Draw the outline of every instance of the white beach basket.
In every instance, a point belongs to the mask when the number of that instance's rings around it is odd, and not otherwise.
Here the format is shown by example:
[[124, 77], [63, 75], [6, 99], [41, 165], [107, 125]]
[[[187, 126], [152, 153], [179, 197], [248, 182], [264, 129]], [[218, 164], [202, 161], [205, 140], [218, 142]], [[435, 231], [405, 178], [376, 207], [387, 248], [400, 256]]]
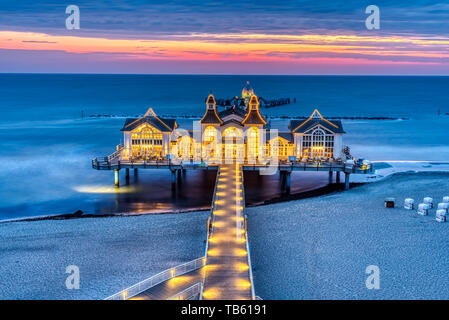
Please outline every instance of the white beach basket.
[[425, 197], [423, 200], [423, 203], [428, 204], [430, 209], [434, 207], [433, 204], [433, 198], [429, 197]]
[[404, 208], [408, 210], [413, 210], [414, 208], [414, 199], [410, 198], [406, 198], [404, 201]]
[[449, 203], [446, 203], [442, 202], [444, 203], [439, 203], [437, 209], [440, 210], [445, 210], [447, 214], [448, 212], [449, 214]]
[[429, 204], [425, 203], [422, 203], [418, 205], [418, 209], [417, 213], [424, 216], [424, 215], [428, 215], [430, 207]]
[[436, 213], [436, 221], [439, 222], [446, 222], [446, 218], [447, 212], [444, 210], [437, 210]]

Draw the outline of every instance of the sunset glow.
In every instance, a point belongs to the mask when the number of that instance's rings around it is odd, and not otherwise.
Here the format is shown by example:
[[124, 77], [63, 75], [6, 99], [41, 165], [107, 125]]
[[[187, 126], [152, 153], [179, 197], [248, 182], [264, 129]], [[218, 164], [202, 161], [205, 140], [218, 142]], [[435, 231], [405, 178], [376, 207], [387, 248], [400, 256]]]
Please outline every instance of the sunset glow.
[[[31, 18], [19, 6], [10, 12], [6, 9], [1, 15], [7, 19], [4, 25], [0, 24], [0, 66], [4, 72], [67, 72], [134, 73], [164, 73], [309, 74], [449, 74], [449, 40], [444, 12], [449, 6], [425, 6], [411, 9], [398, 3], [394, 7], [382, 6], [382, 27], [378, 30], [367, 30], [365, 26], [366, 15], [363, 7], [329, 5], [321, 14], [298, 4], [288, 4], [284, 7], [255, 5], [239, 10], [243, 4], [231, 2], [224, 4], [185, 4], [176, 2], [166, 6], [157, 6], [136, 2], [134, 11], [124, 5], [111, 8], [101, 4], [97, 6], [81, 6], [81, 28], [77, 30], [66, 30], [63, 24], [65, 17], [64, 6], [54, 6], [44, 9], [36, 6], [37, 13]], [[245, 19], [235, 19], [235, 12], [243, 12]], [[434, 13], [437, 9], [441, 12], [438, 16]]]

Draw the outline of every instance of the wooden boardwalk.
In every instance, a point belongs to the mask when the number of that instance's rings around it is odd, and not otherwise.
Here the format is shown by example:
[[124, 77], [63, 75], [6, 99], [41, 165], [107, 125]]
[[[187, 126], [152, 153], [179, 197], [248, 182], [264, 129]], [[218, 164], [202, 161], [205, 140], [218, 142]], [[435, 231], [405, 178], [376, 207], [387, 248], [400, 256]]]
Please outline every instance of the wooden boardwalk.
[[239, 164], [229, 164], [220, 166], [213, 206], [211, 231], [208, 242], [207, 263], [205, 273], [203, 293], [202, 298], [206, 300], [208, 299], [219, 300], [247, 300], [252, 299], [252, 285], [248, 261], [248, 254], [246, 244], [242, 171]]
[[166, 300], [198, 282], [203, 282], [205, 267], [202, 268], [171, 279], [165, 281], [160, 284], [153, 287], [131, 298], [131, 300]]

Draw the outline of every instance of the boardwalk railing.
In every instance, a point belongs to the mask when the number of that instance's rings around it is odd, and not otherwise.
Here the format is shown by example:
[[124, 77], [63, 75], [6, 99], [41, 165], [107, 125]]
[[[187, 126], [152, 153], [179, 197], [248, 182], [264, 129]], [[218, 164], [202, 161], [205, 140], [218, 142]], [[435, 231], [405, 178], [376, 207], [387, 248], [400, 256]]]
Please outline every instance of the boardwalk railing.
[[200, 295], [202, 291], [203, 283], [199, 282], [178, 293], [167, 299], [168, 300], [191, 300]]
[[[207, 231], [207, 236], [204, 255], [205, 263], [206, 265], [207, 250], [208, 252], [209, 242], [209, 237], [211, 233], [213, 226], [214, 217], [213, 212], [215, 203], [217, 188], [220, 171], [218, 168], [217, 172], [213, 195], [210, 212], [210, 217], [208, 218]], [[199, 294], [200, 300], [202, 299], [203, 289], [203, 283], [201, 283], [200, 293]]]
[[[131, 168], [135, 167], [144, 168], [165, 168], [170, 167], [187, 168], [196, 169], [194, 168], [205, 169], [210, 168], [215, 169], [219, 166], [220, 162], [215, 162], [183, 161], [179, 163], [164, 159], [154, 159], [150, 158], [146, 159], [139, 158], [121, 159], [119, 158], [120, 151], [118, 151], [107, 157], [97, 157], [92, 160], [92, 168], [100, 170], [106, 170], [119, 169], [123, 167]], [[352, 164], [337, 160], [333, 161], [316, 161], [279, 161], [278, 168], [281, 170], [294, 171], [292, 170], [315, 171], [342, 171], [350, 173], [369, 173], [373, 171], [372, 164], [366, 164], [356, 163]], [[267, 166], [265, 164], [249, 162], [245, 161], [241, 164], [245, 170], [259, 170]]]
[[218, 169], [217, 172], [216, 179], [213, 192], [213, 196], [211, 206], [210, 212], [209, 225], [207, 237], [206, 246], [205, 256], [207, 256], [207, 252], [209, 239], [210, 233], [212, 232], [214, 219], [215, 199], [216, 200], [217, 187], [219, 180], [220, 173], [220, 169]]
[[202, 257], [186, 263], [185, 263], [169, 269], [163, 271], [130, 287], [119, 292], [106, 298], [105, 300], [127, 300], [157, 285], [172, 278], [179, 276], [184, 274], [198, 269], [206, 265], [206, 257]]
[[121, 151], [124, 149], [123, 145], [119, 145], [117, 151], [116, 151], [107, 157], [107, 161], [111, 161], [120, 156]]

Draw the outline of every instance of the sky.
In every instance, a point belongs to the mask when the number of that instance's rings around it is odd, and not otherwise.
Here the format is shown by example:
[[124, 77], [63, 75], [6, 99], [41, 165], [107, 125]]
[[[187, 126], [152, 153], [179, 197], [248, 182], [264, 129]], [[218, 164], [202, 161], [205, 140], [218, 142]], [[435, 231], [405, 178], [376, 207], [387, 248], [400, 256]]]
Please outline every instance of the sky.
[[[401, 75], [449, 75], [449, 1], [402, 0], [390, 1], [339, 0], [257, 1], [199, 1], [193, 0], [141, 1], [137, 0], [115, 1], [92, 1], [78, 0], [62, 1], [0, 0], [0, 73], [99, 73], [166, 74], [296, 74]], [[67, 5], [77, 5], [80, 10], [80, 29], [70, 30], [66, 29]], [[365, 13], [367, 5], [376, 5], [380, 10], [380, 29], [367, 30], [365, 21], [370, 14]]]

